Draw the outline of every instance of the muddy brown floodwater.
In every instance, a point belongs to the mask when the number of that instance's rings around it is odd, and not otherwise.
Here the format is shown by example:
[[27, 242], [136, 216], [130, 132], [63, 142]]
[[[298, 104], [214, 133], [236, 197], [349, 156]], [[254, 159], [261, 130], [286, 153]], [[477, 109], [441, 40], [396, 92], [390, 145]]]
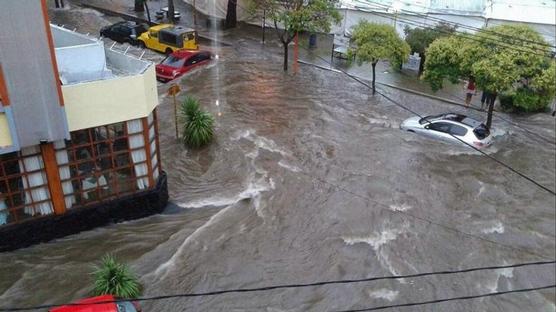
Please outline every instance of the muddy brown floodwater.
[[[220, 57], [215, 63], [186, 75], [180, 82], [185, 94], [194, 95], [216, 117], [216, 140], [209, 147], [193, 152], [175, 141], [171, 103], [165, 95], [168, 85], [159, 85], [160, 142], [164, 168], [168, 173], [171, 204], [165, 213], [139, 220], [108, 226], [21, 250], [0, 254], [0, 307], [61, 303], [89, 295], [91, 265], [108, 252], [129, 263], [145, 285], [144, 296], [391, 275], [555, 259], [555, 197], [469, 148], [442, 143], [401, 131], [398, 124], [412, 115], [341, 74], [303, 65], [297, 75], [281, 71], [281, 49], [273, 42], [261, 46], [256, 35], [245, 29], [223, 34], [223, 39], [233, 45], [213, 47]], [[144, 311], [335, 311], [469, 295], [554, 284], [555, 265], [539, 266], [441, 276], [205, 297], [144, 302]], [[555, 189], [554, 118], [544, 114], [513, 118], [514, 125], [498, 121], [495, 125], [496, 143], [485, 151], [550, 188]], [[399, 309], [391, 311], [555, 311], [555, 291], [549, 290]], [[462, 110], [438, 101], [385, 88], [389, 96], [423, 115]], [[70, 13], [58, 12], [52, 20], [90, 20], [101, 26], [113, 19], [90, 11], [73, 8]], [[534, 129], [549, 140], [542, 140], [521, 128]], [[149, 52], [146, 56], [156, 62], [163, 57]]]

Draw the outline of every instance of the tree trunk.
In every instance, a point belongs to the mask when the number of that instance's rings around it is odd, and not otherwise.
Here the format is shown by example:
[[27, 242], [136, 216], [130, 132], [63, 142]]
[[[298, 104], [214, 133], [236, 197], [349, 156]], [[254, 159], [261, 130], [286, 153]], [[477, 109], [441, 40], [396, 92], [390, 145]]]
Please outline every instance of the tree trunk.
[[147, 4], [147, 1], [145, 1], [147, 0], [143, 1], [145, 10], [147, 14], [148, 22], [151, 23], [153, 22], [151, 20], [149, 8]]
[[168, 0], [168, 19], [171, 24], [174, 24], [175, 22], [175, 16], [174, 4], [173, 0]]
[[237, 21], [237, 14], [236, 10], [237, 6], [237, 0], [228, 0], [227, 7], [227, 11], [225, 23], [225, 27], [228, 28], [232, 28], [236, 27]]
[[491, 127], [492, 122], [493, 112], [495, 102], [496, 94], [498, 93], [493, 93], [488, 99], [487, 97], [488, 103], [487, 121], [486, 124], [487, 128], [490, 129]]
[[418, 73], [419, 78], [422, 74], [424, 70], [425, 59], [425, 55], [423, 54], [421, 54], [420, 57], [420, 62], [418, 72]]
[[143, 12], [144, 10], [144, 8], [143, 3], [147, 1], [141, 0], [135, 0], [134, 3], [134, 11], [137, 12]]
[[55, 0], [55, 6], [56, 8], [60, 8], [59, 0]]
[[62, 8], [64, 8], [65, 7], [64, 0], [60, 0], [61, 9]]
[[372, 62], [372, 94], [374, 95], [376, 91], [375, 86], [375, 77], [376, 79], [375, 72], [377, 62]]
[[286, 71], [288, 70], [288, 43], [283, 43], [284, 47], [284, 59], [283, 70]]

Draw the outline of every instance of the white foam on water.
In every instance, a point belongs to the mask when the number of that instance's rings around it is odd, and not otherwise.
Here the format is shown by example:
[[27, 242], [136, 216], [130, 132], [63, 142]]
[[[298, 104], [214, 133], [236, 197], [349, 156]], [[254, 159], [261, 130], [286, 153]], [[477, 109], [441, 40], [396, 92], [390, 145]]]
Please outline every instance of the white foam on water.
[[383, 288], [384, 289], [372, 290], [374, 291], [369, 291], [368, 294], [371, 298], [380, 299], [384, 299], [391, 302], [396, 299], [399, 293], [399, 291], [392, 290]]
[[379, 118], [367, 117], [366, 118], [370, 124], [380, 125], [381, 126], [387, 128], [399, 128], [400, 124], [395, 122], [391, 120], [386, 116], [380, 116]]
[[[506, 268], [504, 269], [498, 269], [493, 272], [497, 275], [496, 276], [491, 282], [486, 284], [485, 287], [486, 288], [491, 292], [496, 292], [499, 290], [498, 287], [499, 282], [501, 277], [504, 277], [509, 279], [513, 278], [513, 268]], [[503, 264], [506, 265], [506, 263]]]
[[369, 245], [376, 251], [381, 247], [389, 242], [394, 240], [401, 234], [406, 231], [403, 229], [387, 229], [379, 233], [374, 233], [367, 236], [350, 236], [342, 237], [343, 241], [348, 245], [352, 245], [360, 243], [365, 243]]
[[481, 232], [485, 234], [492, 234], [496, 233], [501, 234], [505, 232], [505, 229], [503, 224], [499, 221], [494, 221], [492, 222], [491, 222], [490, 226], [484, 227], [486, 228], [481, 229]]
[[258, 148], [266, 150], [272, 152], [278, 153], [285, 157], [288, 153], [279, 148], [277, 144], [272, 140], [255, 134], [255, 130], [247, 129], [243, 130], [237, 132], [229, 138], [233, 141], [237, 141], [241, 139], [246, 139], [254, 143]]
[[284, 168], [293, 172], [301, 172], [302, 170], [298, 167], [294, 165], [290, 164], [286, 161], [283, 159], [281, 159], [278, 163], [278, 165]]
[[254, 183], [249, 183], [246, 189], [234, 196], [230, 197], [214, 197], [201, 199], [183, 203], [178, 203], [177, 205], [183, 208], [192, 208], [215, 207], [219, 207], [232, 205], [242, 200], [255, 197], [260, 193], [268, 190], [270, 188], [266, 185]]
[[485, 188], [484, 183], [480, 181], [478, 181], [478, 182], [480, 186], [479, 191], [477, 195], [478, 196], [479, 196], [484, 192]]
[[409, 205], [405, 203], [403, 203], [399, 205], [398, 204], [394, 204], [389, 206], [389, 209], [393, 211], [406, 211], [412, 209], [412, 206]]

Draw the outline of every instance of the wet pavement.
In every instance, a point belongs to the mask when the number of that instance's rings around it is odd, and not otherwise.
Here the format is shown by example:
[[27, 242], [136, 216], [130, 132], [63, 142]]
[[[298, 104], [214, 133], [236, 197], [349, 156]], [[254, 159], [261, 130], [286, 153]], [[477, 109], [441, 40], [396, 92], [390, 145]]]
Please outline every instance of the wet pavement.
[[[274, 40], [261, 45], [258, 32], [246, 26], [219, 34], [231, 46], [207, 46], [221, 57], [215, 63], [186, 75], [178, 82], [186, 94], [196, 96], [216, 118], [216, 140], [210, 146], [194, 152], [175, 140], [171, 101], [165, 94], [170, 84], [159, 84], [159, 114], [162, 163], [168, 174], [171, 206], [165, 213], [135, 221], [112, 225], [17, 251], [0, 254], [0, 307], [60, 303], [86, 296], [91, 289], [91, 265], [107, 252], [129, 263], [144, 283], [146, 296], [341, 279], [349, 279], [507, 264], [556, 258], [555, 197], [467, 147], [446, 144], [401, 131], [398, 125], [411, 114], [340, 73], [301, 64], [298, 74], [282, 72], [282, 50]], [[145, 311], [335, 311], [477, 294], [554, 284], [555, 265], [542, 266], [431, 277], [184, 299], [173, 299], [142, 303]], [[556, 189], [555, 172], [554, 119], [545, 113], [511, 118], [512, 123], [496, 122], [495, 143], [486, 152], [552, 189]], [[391, 311], [556, 311], [556, 293], [550, 290], [417, 307], [401, 308]], [[54, 12], [51, 20], [93, 33], [115, 18], [74, 7], [68, 12]], [[444, 102], [384, 87], [384, 93], [415, 111], [425, 114], [467, 110]], [[164, 56], [148, 51], [144, 57], [157, 62]]]

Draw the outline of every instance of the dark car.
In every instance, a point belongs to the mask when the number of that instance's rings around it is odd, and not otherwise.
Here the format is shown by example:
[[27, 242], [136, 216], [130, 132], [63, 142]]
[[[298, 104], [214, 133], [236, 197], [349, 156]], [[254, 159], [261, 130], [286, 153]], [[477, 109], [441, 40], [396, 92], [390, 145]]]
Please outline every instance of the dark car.
[[164, 59], [160, 64], [156, 65], [156, 75], [158, 80], [164, 82], [170, 81], [199, 66], [209, 63], [213, 57], [210, 51], [206, 51], [177, 50]]
[[148, 27], [146, 24], [140, 24], [133, 22], [128, 21], [120, 22], [115, 24], [101, 28], [100, 35], [121, 43], [129, 43], [133, 45], [139, 44], [137, 38], [143, 33], [147, 31]]

